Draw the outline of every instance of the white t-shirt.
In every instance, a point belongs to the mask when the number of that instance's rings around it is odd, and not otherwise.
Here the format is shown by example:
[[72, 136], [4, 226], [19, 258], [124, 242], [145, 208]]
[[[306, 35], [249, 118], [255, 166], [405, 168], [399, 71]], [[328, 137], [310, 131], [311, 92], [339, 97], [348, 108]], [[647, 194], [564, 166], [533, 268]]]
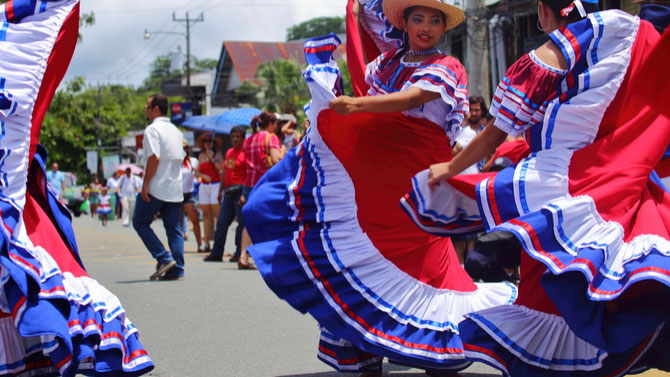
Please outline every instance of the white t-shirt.
[[195, 183], [195, 171], [197, 170], [199, 162], [197, 158], [193, 157], [189, 157], [190, 166], [185, 166], [182, 162], [182, 169], [183, 189], [183, 193], [191, 193], [194, 191]]
[[115, 192], [116, 192], [116, 190], [119, 186], [119, 179], [115, 178], [112, 176], [107, 179], [106, 186], [110, 191]]
[[[478, 133], [469, 126], [463, 126], [460, 133], [456, 138], [456, 142], [461, 145], [462, 148], [465, 149]], [[476, 163], [469, 167], [464, 170], [461, 174], [475, 174], [480, 173]]]
[[156, 172], [149, 183], [148, 192], [157, 199], [168, 202], [183, 202], [182, 179], [181, 165], [185, 154], [183, 147], [183, 134], [171, 123], [167, 117], [156, 117], [153, 122], [145, 128], [143, 144], [145, 160], [154, 154], [159, 158], [159, 162]]
[[126, 176], [124, 173], [119, 180], [119, 196], [124, 197], [134, 197], [138, 193], [141, 188], [141, 181], [138, 176], [131, 173], [130, 177]]

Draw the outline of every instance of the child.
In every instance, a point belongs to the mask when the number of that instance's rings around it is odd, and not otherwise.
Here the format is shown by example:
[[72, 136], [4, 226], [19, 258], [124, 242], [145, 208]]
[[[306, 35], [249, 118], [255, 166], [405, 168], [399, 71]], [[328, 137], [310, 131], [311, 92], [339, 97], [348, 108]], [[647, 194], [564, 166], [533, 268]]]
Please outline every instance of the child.
[[107, 187], [102, 187], [101, 192], [99, 199], [99, 204], [97, 208], [97, 212], [102, 222], [103, 226], [107, 226], [108, 217], [107, 215], [111, 212], [111, 208], [110, 201], [111, 197], [107, 192]]

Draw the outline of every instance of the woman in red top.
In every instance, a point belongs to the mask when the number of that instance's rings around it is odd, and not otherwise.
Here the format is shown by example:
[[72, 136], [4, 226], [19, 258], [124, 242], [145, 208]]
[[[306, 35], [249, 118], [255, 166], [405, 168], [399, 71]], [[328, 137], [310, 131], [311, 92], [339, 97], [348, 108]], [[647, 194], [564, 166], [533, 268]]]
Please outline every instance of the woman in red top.
[[245, 137], [246, 129], [242, 126], [236, 126], [231, 130], [230, 135], [232, 143], [232, 147], [226, 153], [225, 160], [223, 164], [224, 170], [224, 178], [223, 183], [220, 187], [218, 195], [218, 199], [221, 204], [214, 237], [214, 242], [211, 253], [203, 259], [207, 262], [222, 262], [227, 235], [228, 228], [237, 217], [238, 223], [235, 238], [236, 251], [234, 255], [229, 261], [234, 262], [239, 261], [241, 253], [241, 240], [244, 224], [242, 220], [241, 211], [240, 200], [246, 172], [246, 159], [242, 147]]
[[[253, 134], [245, 140], [242, 148], [247, 161], [247, 166], [242, 198], [240, 200], [243, 205], [249, 197], [252, 189], [269, 168], [279, 162], [281, 158], [281, 145], [278, 138], [275, 133], [277, 125], [277, 119], [275, 115], [268, 111], [263, 111], [262, 113], [254, 117], [250, 124]], [[245, 229], [242, 236], [241, 256], [238, 261], [238, 268], [243, 269], [250, 269], [254, 268], [249, 264], [246, 249], [251, 243], [251, 239]]]
[[209, 243], [212, 238], [214, 226], [214, 219], [218, 217], [220, 207], [217, 198], [219, 190], [220, 181], [223, 158], [220, 151], [217, 150], [215, 143], [215, 138], [213, 134], [205, 134], [199, 138], [199, 144], [201, 145], [202, 151], [199, 156], [198, 173], [197, 175], [201, 180], [198, 196], [199, 202], [199, 207], [203, 213], [204, 237], [203, 241], [198, 250], [200, 252], [210, 252], [210, 247]]

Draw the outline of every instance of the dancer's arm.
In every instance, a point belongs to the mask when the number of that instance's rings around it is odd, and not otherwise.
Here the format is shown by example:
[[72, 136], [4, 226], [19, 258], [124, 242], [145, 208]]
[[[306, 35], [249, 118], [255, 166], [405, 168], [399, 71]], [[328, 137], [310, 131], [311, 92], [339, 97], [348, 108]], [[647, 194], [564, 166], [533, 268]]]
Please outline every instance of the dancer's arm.
[[411, 87], [406, 90], [383, 95], [359, 97], [339, 96], [330, 102], [329, 107], [338, 113], [344, 115], [361, 112], [389, 113], [402, 111], [414, 108], [440, 97], [440, 93], [428, 91], [415, 87]]
[[440, 163], [431, 165], [429, 174], [428, 185], [431, 189], [438, 185], [442, 181], [451, 178], [484, 158], [495, 152], [496, 148], [506, 139], [507, 133], [492, 125], [490, 125], [477, 135], [468, 146], [449, 162]]

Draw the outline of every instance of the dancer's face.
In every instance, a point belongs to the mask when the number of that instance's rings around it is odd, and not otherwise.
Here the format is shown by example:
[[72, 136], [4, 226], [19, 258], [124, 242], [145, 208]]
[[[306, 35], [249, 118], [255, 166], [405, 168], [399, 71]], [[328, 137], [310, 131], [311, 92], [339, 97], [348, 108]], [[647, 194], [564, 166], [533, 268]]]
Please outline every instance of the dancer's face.
[[435, 9], [426, 7], [416, 7], [409, 15], [408, 19], [405, 22], [405, 29], [408, 35], [409, 39], [410, 48], [415, 51], [427, 50], [435, 47], [439, 41], [445, 26], [441, 12]]

